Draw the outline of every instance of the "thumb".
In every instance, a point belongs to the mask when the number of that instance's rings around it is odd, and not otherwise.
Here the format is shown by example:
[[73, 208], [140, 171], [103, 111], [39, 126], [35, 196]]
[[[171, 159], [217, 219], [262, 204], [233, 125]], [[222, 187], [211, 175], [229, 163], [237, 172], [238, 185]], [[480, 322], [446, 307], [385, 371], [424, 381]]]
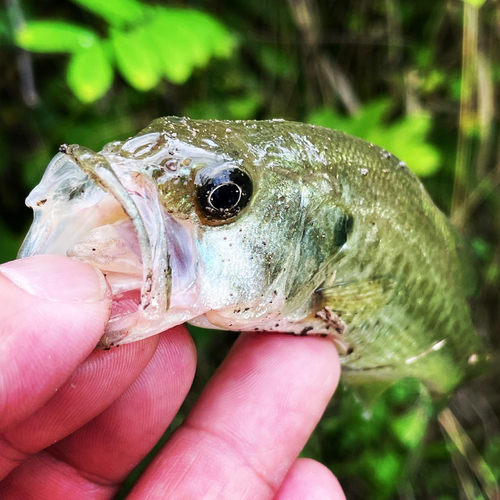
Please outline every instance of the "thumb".
[[93, 349], [102, 335], [110, 313], [111, 297], [107, 284], [102, 273], [87, 264], [59, 255], [43, 255], [10, 262], [0, 266], [0, 429], [23, 420], [47, 401], [82, 361]]

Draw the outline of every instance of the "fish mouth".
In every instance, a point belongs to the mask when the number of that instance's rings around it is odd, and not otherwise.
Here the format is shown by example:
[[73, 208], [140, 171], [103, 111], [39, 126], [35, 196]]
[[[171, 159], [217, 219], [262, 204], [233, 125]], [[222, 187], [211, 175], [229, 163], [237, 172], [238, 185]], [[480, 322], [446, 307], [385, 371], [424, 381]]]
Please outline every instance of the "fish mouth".
[[90, 264], [102, 271], [110, 285], [113, 297], [111, 315], [104, 334], [99, 343], [100, 347], [109, 347], [135, 341], [153, 335], [205, 313], [198, 305], [196, 282], [197, 266], [192, 224], [187, 221], [179, 221], [168, 214], [159, 200], [157, 186], [147, 171], [129, 163], [121, 165], [108, 162], [104, 155], [76, 145], [62, 147], [62, 151], [52, 159], [40, 183], [29, 195], [25, 203], [34, 209], [34, 221], [19, 253], [20, 258], [41, 254], [64, 254]]

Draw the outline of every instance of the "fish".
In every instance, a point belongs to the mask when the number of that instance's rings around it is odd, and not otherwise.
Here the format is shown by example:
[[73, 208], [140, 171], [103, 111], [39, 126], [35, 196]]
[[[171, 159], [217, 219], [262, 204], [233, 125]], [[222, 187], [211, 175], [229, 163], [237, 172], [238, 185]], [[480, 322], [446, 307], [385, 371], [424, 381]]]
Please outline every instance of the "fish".
[[344, 380], [360, 386], [370, 381], [385, 386], [405, 377], [417, 377], [434, 394], [445, 395], [487, 362], [487, 347], [474, 327], [469, 304], [471, 264], [464, 241], [429, 196], [424, 187], [403, 161], [380, 147], [344, 133], [312, 125], [278, 119], [263, 121], [224, 121], [168, 117], [156, 119], [134, 137], [109, 143], [98, 153], [79, 145], [63, 145], [26, 201], [34, 211], [34, 221], [19, 253], [21, 258], [39, 254], [63, 254], [88, 263], [103, 271], [114, 295], [111, 316], [98, 347], [107, 348], [137, 341], [186, 322], [204, 328], [243, 331], [283, 332], [298, 335], [324, 335], [334, 341], [340, 353]]

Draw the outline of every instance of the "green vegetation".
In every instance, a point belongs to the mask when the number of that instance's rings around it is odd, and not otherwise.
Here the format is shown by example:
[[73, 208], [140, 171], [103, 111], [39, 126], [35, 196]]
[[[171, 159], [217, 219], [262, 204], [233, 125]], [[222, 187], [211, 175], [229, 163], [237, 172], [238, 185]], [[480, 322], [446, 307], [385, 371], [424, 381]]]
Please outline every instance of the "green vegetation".
[[[465, 0], [404, 2], [397, 0], [292, 0], [233, 2], [210, 0], [168, 2], [128, 0], [86, 0], [58, 1], [10, 0], [8, 10], [0, 10], [0, 263], [13, 258], [32, 217], [21, 201], [38, 182], [60, 143], [79, 143], [98, 150], [107, 142], [131, 135], [160, 115], [187, 115], [194, 118], [259, 119], [278, 117], [341, 129], [384, 147], [402, 159], [423, 180], [434, 199], [471, 240], [484, 274], [483, 292], [475, 301], [479, 329], [490, 334], [495, 349], [500, 337], [500, 171], [498, 97], [500, 74], [500, 5], [492, 0]], [[492, 484], [500, 480], [500, 451], [498, 382], [487, 378], [461, 390], [448, 404], [472, 441], [441, 411], [445, 404], [433, 403], [414, 380], [404, 380], [386, 392], [368, 412], [347, 387], [340, 390], [302, 454], [321, 460], [337, 474], [349, 499], [491, 499]], [[193, 390], [175, 422], [179, 423], [236, 336], [196, 330], [194, 334], [201, 362]]]

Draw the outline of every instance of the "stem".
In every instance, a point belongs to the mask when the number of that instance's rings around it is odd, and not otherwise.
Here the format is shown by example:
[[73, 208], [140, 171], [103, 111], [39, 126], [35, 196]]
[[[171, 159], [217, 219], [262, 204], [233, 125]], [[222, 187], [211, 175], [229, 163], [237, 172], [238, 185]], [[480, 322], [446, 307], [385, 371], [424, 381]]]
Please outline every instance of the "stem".
[[[17, 47], [17, 55], [16, 59], [21, 85], [21, 93], [24, 103], [29, 107], [35, 107], [40, 103], [40, 99], [36, 90], [32, 59], [31, 54], [25, 50]], [[12, 34], [24, 27], [25, 23], [24, 17], [19, 0], [5, 0], [6, 6], [10, 21]]]
[[454, 222], [462, 228], [466, 217], [457, 214], [461, 206], [465, 206], [468, 188], [471, 182], [472, 146], [472, 134], [477, 122], [477, 116], [475, 108], [475, 100], [478, 82], [478, 9], [465, 1], [464, 4], [463, 42], [462, 49], [462, 73], [460, 106], [459, 129], [458, 145], [451, 212]]

